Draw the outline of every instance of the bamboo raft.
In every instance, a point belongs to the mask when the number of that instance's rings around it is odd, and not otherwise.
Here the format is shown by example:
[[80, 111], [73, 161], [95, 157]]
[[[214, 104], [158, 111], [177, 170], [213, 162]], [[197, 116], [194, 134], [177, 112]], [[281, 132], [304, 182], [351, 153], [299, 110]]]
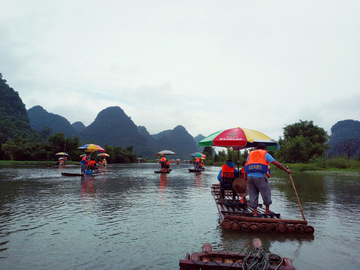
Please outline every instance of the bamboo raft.
[[180, 270], [207, 270], [236, 269], [269, 269], [274, 270], [278, 269], [289, 270], [295, 270], [290, 259], [281, 257], [275, 254], [269, 252], [265, 252], [260, 239], [256, 238], [253, 241], [253, 251], [249, 253], [245, 253], [221, 251], [213, 251], [212, 246], [208, 243], [204, 244], [200, 253], [194, 251], [191, 255], [187, 253], [184, 260], [179, 261]]
[[105, 172], [95, 171], [91, 173], [84, 173], [86, 174], [80, 173], [76, 173], [62, 172], [61, 175], [64, 176], [92, 176], [97, 175], [101, 173], [103, 173]]
[[191, 172], [198, 172], [205, 171], [205, 168], [203, 168], [198, 170], [194, 169], [188, 169], [190, 173]]
[[173, 170], [171, 169], [164, 169], [162, 170], [154, 171], [154, 173], [169, 173]]
[[62, 172], [61, 175], [64, 176], [84, 176], [84, 174], [80, 173], [70, 173]]
[[221, 226], [225, 229], [230, 230], [270, 232], [291, 233], [299, 233], [314, 234], [314, 227], [307, 225], [307, 220], [301, 220], [281, 219], [279, 213], [275, 213], [274, 215], [266, 215], [262, 205], [259, 203], [258, 211], [263, 217], [253, 217], [253, 211], [248, 202], [240, 203], [240, 197], [236, 196], [234, 200], [232, 190], [225, 190], [225, 195], [224, 199], [220, 199], [220, 186], [215, 184], [211, 186], [211, 191], [217, 206], [220, 218]]

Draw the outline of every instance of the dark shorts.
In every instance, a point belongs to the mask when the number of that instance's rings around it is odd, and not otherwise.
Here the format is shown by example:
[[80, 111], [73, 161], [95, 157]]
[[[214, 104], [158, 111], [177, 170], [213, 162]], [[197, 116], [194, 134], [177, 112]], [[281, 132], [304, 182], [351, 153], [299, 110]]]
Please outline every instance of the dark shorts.
[[250, 200], [250, 205], [253, 209], [254, 208], [258, 207], [258, 201], [259, 193], [260, 193], [263, 199], [264, 206], [265, 205], [270, 205], [272, 204], [271, 197], [271, 191], [270, 186], [266, 178], [267, 177], [255, 177], [249, 176], [247, 177], [248, 183], [249, 194]]

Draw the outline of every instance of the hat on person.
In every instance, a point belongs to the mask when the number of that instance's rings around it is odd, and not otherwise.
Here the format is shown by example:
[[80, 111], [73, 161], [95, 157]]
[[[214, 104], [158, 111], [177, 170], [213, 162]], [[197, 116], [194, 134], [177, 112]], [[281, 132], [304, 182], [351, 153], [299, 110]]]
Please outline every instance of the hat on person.
[[247, 196], [249, 194], [248, 191], [247, 183], [246, 183], [245, 179], [239, 177], [234, 180], [232, 186], [233, 190], [240, 196]]

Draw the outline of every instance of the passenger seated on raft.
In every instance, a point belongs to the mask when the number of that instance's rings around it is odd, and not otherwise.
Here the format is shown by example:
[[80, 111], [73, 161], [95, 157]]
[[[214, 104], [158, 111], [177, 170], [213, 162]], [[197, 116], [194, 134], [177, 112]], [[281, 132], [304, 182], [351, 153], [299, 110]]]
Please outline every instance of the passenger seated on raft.
[[[227, 159], [226, 164], [223, 165], [221, 170], [220, 170], [217, 179], [218, 177], [221, 192], [220, 194], [220, 198], [224, 200], [225, 194], [225, 190], [232, 190], [233, 192], [233, 198], [234, 200], [236, 196], [236, 192], [233, 190], [232, 185], [232, 181], [236, 178], [237, 178], [239, 174], [237, 170], [235, 168], [234, 164], [232, 160], [228, 160]], [[226, 177], [223, 176], [226, 175]]]
[[98, 170], [96, 166], [96, 164], [95, 160], [91, 159], [93, 160], [90, 160], [88, 168], [89, 170], [94, 171]]

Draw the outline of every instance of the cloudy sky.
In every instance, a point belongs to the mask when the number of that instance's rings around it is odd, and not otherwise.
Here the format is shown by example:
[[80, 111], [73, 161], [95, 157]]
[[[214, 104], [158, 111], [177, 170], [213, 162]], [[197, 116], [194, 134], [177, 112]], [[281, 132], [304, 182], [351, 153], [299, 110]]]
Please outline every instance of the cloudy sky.
[[311, 121], [328, 132], [337, 121], [348, 119], [360, 120], [360, 1], [225, 1], [181, 1], [57, 0], [0, 0], [0, 71], [11, 87], [17, 91], [28, 109], [38, 104], [49, 112], [61, 115], [72, 123], [80, 121], [87, 125], [91, 124], [101, 110], [111, 106], [119, 106], [138, 125], [145, 126], [151, 134], [183, 125], [193, 137], [202, 134], [206, 136], [216, 131], [239, 126], [260, 131], [275, 139], [283, 135], [283, 127], [304, 120]]

